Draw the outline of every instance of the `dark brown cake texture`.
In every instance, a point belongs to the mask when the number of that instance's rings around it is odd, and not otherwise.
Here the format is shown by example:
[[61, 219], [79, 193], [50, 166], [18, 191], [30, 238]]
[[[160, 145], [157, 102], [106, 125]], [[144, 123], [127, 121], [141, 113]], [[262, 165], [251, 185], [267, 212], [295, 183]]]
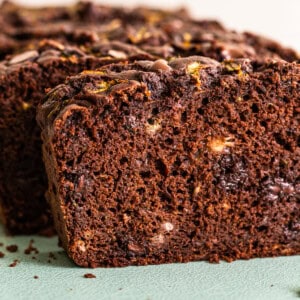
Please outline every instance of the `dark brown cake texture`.
[[[25, 52], [14, 57], [9, 60], [0, 63], [0, 142], [0, 216], [3, 223], [11, 233], [31, 233], [38, 232], [47, 234], [52, 227], [51, 215], [45, 200], [44, 195], [47, 188], [47, 182], [41, 152], [40, 130], [36, 124], [36, 108], [44, 97], [45, 89], [53, 87], [63, 82], [67, 76], [76, 74], [86, 69], [92, 69], [110, 63], [121, 61], [127, 61], [144, 58], [153, 59], [151, 55], [135, 47], [117, 42], [106, 42], [89, 49], [85, 52], [77, 48], [64, 45], [52, 40], [44, 40], [38, 49]], [[122, 58], [115, 58], [110, 55], [115, 55], [122, 52]]]
[[[125, 9], [100, 6], [89, 3], [80, 3], [72, 7], [36, 9], [28, 9], [5, 3], [0, 12], [0, 23], [8, 24], [5, 28], [5, 36], [15, 41], [18, 48], [26, 47], [30, 49], [17, 55], [12, 55], [0, 64], [0, 178], [0, 216], [11, 233], [21, 233], [48, 232], [45, 228], [51, 228], [50, 213], [43, 196], [48, 186], [40, 151], [40, 132], [36, 125], [35, 118], [36, 107], [42, 100], [45, 90], [63, 82], [68, 75], [73, 75], [85, 69], [90, 69], [120, 61], [133, 61], [137, 59], [152, 59], [162, 58], [170, 59], [175, 56], [188, 56], [192, 54], [199, 54], [211, 57], [221, 61], [225, 58], [248, 57], [259, 59], [269, 58], [284, 59], [291, 61], [297, 59], [296, 53], [273, 42], [254, 35], [251, 36], [229, 31], [216, 21], [199, 21], [190, 19], [184, 10], [170, 12], [145, 8]], [[56, 40], [46, 42], [50, 47], [37, 46], [41, 38], [50, 36]], [[15, 52], [12, 48], [7, 53]], [[118, 68], [115, 64], [111, 68]], [[139, 48], [131, 46], [136, 44]]]
[[[150, 22], [157, 22], [163, 18], [166, 22], [170, 17], [178, 19], [187, 18], [187, 13], [183, 10], [169, 12], [147, 8], [124, 9], [119, 7], [102, 6], [87, 2], [81, 2], [71, 7], [45, 7], [40, 9], [23, 7], [6, 1], [1, 5], [0, 14], [0, 23], [3, 29], [0, 38], [0, 58], [24, 48], [29, 50], [10, 56], [4, 61], [0, 63], [0, 89], [1, 93], [0, 100], [2, 109], [0, 113], [0, 180], [0, 218], [11, 233], [33, 233], [37, 232], [47, 234], [51, 232], [51, 215], [43, 195], [47, 188], [46, 178], [40, 152], [40, 135], [39, 130], [35, 124], [35, 108], [43, 97], [45, 89], [53, 87], [59, 83], [63, 82], [66, 76], [116, 61], [140, 59], [151, 59], [152, 55], [136, 48], [117, 41], [111, 42], [103, 35], [112, 31], [111, 38], [126, 40], [133, 35], [131, 31], [125, 31], [122, 26], [130, 23], [131, 28]], [[152, 37], [152, 45], [147, 39], [148, 53], [153, 52], [155, 56], [168, 56], [174, 50], [167, 45], [160, 48], [155, 46], [156, 40]], [[40, 45], [40, 38], [51, 37], [56, 40], [48, 40], [45, 47]], [[82, 45], [72, 49], [72, 44]], [[165, 42], [161, 39], [157, 44]]]
[[48, 94], [47, 101], [39, 108], [38, 119], [42, 132], [44, 159], [49, 181], [48, 197], [51, 204], [57, 230], [64, 248], [77, 265], [88, 267], [141, 265], [202, 260], [213, 261], [300, 254], [300, 125], [300, 64], [280, 61], [258, 62], [243, 59], [219, 62], [198, 56], [167, 61], [143, 61], [128, 65], [119, 65], [118, 72], [103, 70], [86, 72], [71, 78]]

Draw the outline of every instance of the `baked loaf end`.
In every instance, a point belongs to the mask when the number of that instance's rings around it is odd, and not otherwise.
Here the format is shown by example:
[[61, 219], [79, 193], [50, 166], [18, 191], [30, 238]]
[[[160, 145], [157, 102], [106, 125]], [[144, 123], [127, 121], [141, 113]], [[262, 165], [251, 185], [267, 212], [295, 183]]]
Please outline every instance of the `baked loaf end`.
[[175, 59], [168, 63], [162, 60], [154, 62], [144, 61], [129, 65], [120, 65], [118, 72], [102, 70], [86, 72], [71, 78], [48, 94], [47, 100], [38, 112], [38, 120], [42, 129], [43, 151], [49, 182], [48, 198], [51, 204], [58, 233], [68, 254], [78, 265], [88, 267], [140, 265], [200, 260], [219, 261], [296, 254], [300, 254], [300, 212], [299, 205], [300, 189], [299, 172], [300, 168], [299, 127], [300, 65], [295, 63], [275, 62], [258, 63], [247, 60], [232, 60], [221, 63], [202, 57], [191, 57], [183, 59]]
[[[44, 197], [47, 186], [47, 180], [44, 165], [42, 160], [40, 130], [36, 123], [36, 108], [42, 102], [46, 90], [64, 82], [67, 76], [74, 75], [86, 69], [92, 69], [111, 63], [119, 61], [129, 61], [143, 58], [151, 59], [151, 55], [133, 46], [117, 42], [106, 42], [95, 45], [95, 48], [86, 48], [85, 52], [76, 47], [65, 45], [53, 40], [43, 40], [37, 49], [24, 52], [0, 63], [0, 177], [0, 218], [10, 233], [42, 233], [47, 234], [52, 227], [52, 218]], [[121, 58], [110, 56], [120, 54]]]

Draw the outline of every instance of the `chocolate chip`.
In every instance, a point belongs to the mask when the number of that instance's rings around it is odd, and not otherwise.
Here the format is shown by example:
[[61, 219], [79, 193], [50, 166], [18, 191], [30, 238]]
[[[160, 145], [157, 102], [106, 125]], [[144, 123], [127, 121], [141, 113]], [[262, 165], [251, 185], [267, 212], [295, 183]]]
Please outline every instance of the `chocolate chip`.
[[113, 49], [108, 51], [108, 55], [109, 55], [115, 58], [120, 59], [126, 59], [127, 57], [127, 55], [123, 52], [122, 51], [114, 50]]
[[65, 48], [64, 53], [64, 54], [69, 55], [76, 55], [77, 57], [81, 57], [85, 56], [85, 53], [79, 49], [75, 47], [73, 47], [69, 46]]
[[12, 58], [8, 63], [10, 65], [18, 64], [22, 62], [28, 61], [32, 61], [37, 57], [39, 56], [38, 52], [35, 50], [31, 50], [18, 55]]
[[44, 64], [48, 62], [52, 62], [58, 60], [56, 61], [60, 60], [60, 58], [56, 56], [46, 55], [48, 56], [39, 57], [37, 61], [37, 63], [42, 64]]
[[160, 60], [155, 61], [151, 67], [150, 70], [155, 71], [169, 71], [173, 69], [169, 66], [167, 61], [162, 59], [158, 59]]
[[59, 57], [61, 54], [61, 52], [57, 50], [52, 49], [48, 49], [50, 50], [43, 51], [40, 56], [41, 57], [49, 56], [54, 57]]
[[40, 42], [39, 46], [47, 49], [48, 47], [53, 48], [60, 50], [64, 50], [65, 48], [65, 46], [57, 41], [53, 40], [44, 40]]
[[255, 49], [250, 46], [242, 44], [241, 43], [237, 44], [231, 43], [220, 42], [218, 43], [217, 44], [217, 48], [218, 46], [221, 50], [222, 48], [221, 53], [224, 59], [240, 58], [244, 56], [246, 52], [249, 57], [254, 57], [256, 54]]

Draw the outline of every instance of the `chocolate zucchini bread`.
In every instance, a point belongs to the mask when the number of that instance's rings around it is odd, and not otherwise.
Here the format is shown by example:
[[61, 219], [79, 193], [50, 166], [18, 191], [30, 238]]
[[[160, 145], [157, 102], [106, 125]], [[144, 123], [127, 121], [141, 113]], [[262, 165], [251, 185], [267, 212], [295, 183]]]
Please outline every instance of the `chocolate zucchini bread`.
[[[45, 90], [63, 82], [67, 76], [75, 74], [85, 69], [92, 69], [112, 63], [110, 69], [119, 68], [114, 62], [142, 59], [153, 60], [161, 58], [169, 59], [180, 56], [201, 55], [208, 56], [220, 61], [231, 58], [250, 57], [259, 60], [268, 58], [292, 61], [299, 59], [296, 52], [285, 48], [276, 43], [254, 35], [229, 31], [216, 21], [192, 20], [184, 10], [170, 12], [145, 8], [125, 9], [100, 6], [89, 3], [79, 3], [71, 7], [32, 9], [21, 7], [5, 2], [0, 9], [0, 24], [3, 24], [3, 30], [0, 36], [0, 57], [26, 48], [27, 51], [8, 56], [0, 65], [0, 192], [0, 216], [11, 233], [21, 233], [45, 232], [51, 223], [48, 208], [43, 196], [47, 183], [40, 151], [40, 130], [36, 127], [35, 114], [37, 105], [41, 103]], [[44, 37], [52, 37], [51, 41], [39, 43]]]
[[89, 45], [95, 41], [116, 40], [149, 48], [156, 46], [164, 46], [166, 52], [174, 51], [176, 56], [200, 55], [212, 57], [220, 61], [224, 59], [245, 57], [258, 58], [266, 57], [281, 58], [288, 61], [294, 61], [300, 58], [294, 50], [286, 48], [275, 42], [254, 34], [231, 31], [225, 28], [218, 21], [197, 20], [190, 18], [187, 12], [183, 9], [175, 11], [166, 11], [140, 7], [132, 9], [97, 5], [89, 2], [80, 2], [74, 6], [53, 8], [49, 7], [40, 9], [26, 8], [6, 2], [0, 8], [0, 24], [3, 24], [3, 29], [0, 35], [0, 59], [9, 54], [35, 48], [41, 38], [49, 38], [75, 45]]
[[66, 84], [58, 86], [48, 94], [38, 113], [38, 121], [42, 129], [43, 151], [49, 182], [48, 198], [51, 204], [57, 230], [65, 250], [77, 265], [88, 267], [140, 265], [200, 260], [219, 261], [271, 256], [300, 254], [300, 64], [281, 61], [257, 62], [244, 59], [220, 62], [207, 58], [194, 56], [180, 59], [137, 62], [133, 64], [121, 64], [113, 68], [119, 72], [111, 72], [105, 68], [95, 71], [87, 71], [68, 79]]
[[[150, 55], [133, 46], [125, 45], [119, 42], [113, 42], [100, 44], [94, 49], [90, 48], [87, 54], [77, 48], [63, 45], [53, 40], [47, 40], [42, 42], [37, 50], [28, 51], [0, 64], [0, 164], [0, 213], [1, 219], [11, 233], [31, 233], [35, 232], [46, 233], [53, 223], [44, 196], [47, 184], [41, 152], [40, 130], [36, 124], [36, 108], [44, 96], [45, 90], [63, 82], [67, 76], [76, 74], [86, 69], [93, 69], [109, 63], [120, 61], [127, 61], [139, 59], [154, 59]], [[122, 58], [113, 58], [118, 54], [122, 53]]]

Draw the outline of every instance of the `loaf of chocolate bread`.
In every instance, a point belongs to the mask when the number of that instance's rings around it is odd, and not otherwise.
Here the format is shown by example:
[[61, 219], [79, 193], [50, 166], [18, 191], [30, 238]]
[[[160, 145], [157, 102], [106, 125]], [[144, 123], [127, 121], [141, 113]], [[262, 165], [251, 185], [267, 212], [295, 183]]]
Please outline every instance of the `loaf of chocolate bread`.
[[[12, 233], [23, 233], [44, 232], [50, 223], [48, 209], [43, 196], [47, 183], [40, 151], [40, 130], [36, 127], [35, 116], [36, 106], [41, 102], [45, 89], [52, 88], [65, 80], [66, 76], [73, 75], [85, 69], [91, 69], [112, 63], [110, 69], [117, 70], [119, 65], [113, 65], [114, 62], [142, 59], [153, 60], [160, 58], [170, 59], [173, 57], [195, 55], [204, 55], [220, 61], [231, 58], [250, 57], [259, 60], [269, 58], [293, 61], [298, 59], [296, 52], [255, 35], [237, 33], [226, 29], [216, 21], [199, 21], [191, 19], [184, 10], [172, 12], [142, 8], [128, 9], [115, 8], [87, 3], [80, 3], [71, 7], [36, 9], [28, 9], [5, 2], [0, 9], [0, 24], [3, 24], [3, 32], [0, 38], [0, 57], [25, 48], [30, 50], [9, 56], [0, 65], [0, 191], [0, 212], [1, 218]], [[40, 40], [50, 36], [53, 40], [40, 44]], [[6, 50], [1, 52], [2, 44]]]
[[36, 124], [36, 107], [44, 97], [45, 89], [53, 87], [63, 82], [67, 76], [76, 74], [86, 69], [93, 69], [111, 63], [119, 61], [133, 61], [137, 59], [155, 59], [148, 54], [133, 46], [125, 45], [119, 42], [107, 42], [89, 49], [85, 52], [77, 48], [64, 45], [52, 40], [46, 40], [40, 43], [40, 47], [36, 50], [28, 51], [18, 55], [9, 60], [0, 63], [0, 178], [0, 215], [1, 219], [11, 233], [31, 233], [36, 232], [47, 233], [52, 224], [49, 210], [44, 197], [47, 184], [41, 152], [40, 130]]
[[158, 10], [142, 7], [130, 9], [98, 5], [88, 2], [81, 2], [71, 7], [49, 7], [38, 9], [21, 7], [6, 1], [0, 8], [0, 24], [3, 28], [0, 38], [0, 60], [7, 54], [35, 48], [41, 38], [49, 38], [75, 45], [89, 45], [95, 41], [116, 40], [149, 48], [156, 46], [165, 46], [166, 51], [173, 51], [177, 56], [200, 55], [212, 57], [218, 60], [247, 57], [256, 58], [266, 57], [281, 58], [288, 61], [293, 61], [300, 58], [295, 51], [284, 47], [276, 42], [254, 34], [231, 31], [225, 28], [218, 21], [198, 20], [192, 19], [184, 9], [173, 11]]
[[257, 62], [245, 59], [220, 62], [197, 56], [168, 61], [160, 60], [154, 62], [144, 61], [118, 66], [118, 72], [107, 71], [105, 67], [101, 70], [84, 72], [52, 90], [39, 110], [38, 119], [42, 133], [44, 159], [49, 181], [48, 197], [51, 204], [57, 230], [65, 250], [77, 265], [88, 267], [140, 265], [200, 260], [219, 261], [285, 255], [300, 254], [300, 65], [281, 61]]

